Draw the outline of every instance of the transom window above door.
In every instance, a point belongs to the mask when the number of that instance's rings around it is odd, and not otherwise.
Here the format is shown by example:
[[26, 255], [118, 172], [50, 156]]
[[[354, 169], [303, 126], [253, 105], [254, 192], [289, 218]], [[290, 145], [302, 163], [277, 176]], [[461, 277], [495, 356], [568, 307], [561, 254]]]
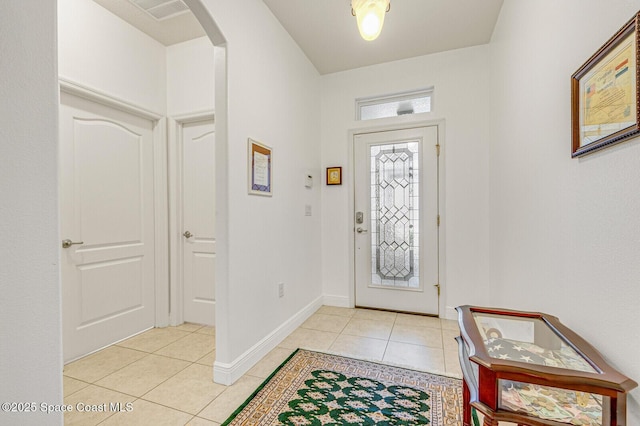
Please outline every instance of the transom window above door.
[[360, 98], [356, 99], [356, 120], [367, 120], [430, 112], [432, 111], [432, 107], [433, 87], [430, 88], [388, 95]]

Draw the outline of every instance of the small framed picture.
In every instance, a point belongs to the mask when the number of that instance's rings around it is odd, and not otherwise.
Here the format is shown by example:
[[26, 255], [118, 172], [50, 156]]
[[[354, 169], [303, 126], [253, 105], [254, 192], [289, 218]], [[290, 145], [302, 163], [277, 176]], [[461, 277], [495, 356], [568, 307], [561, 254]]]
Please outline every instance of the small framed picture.
[[329, 185], [341, 185], [342, 183], [342, 167], [328, 167], [326, 170], [326, 184]]
[[252, 139], [248, 139], [248, 151], [249, 187], [249, 194], [255, 195], [272, 196], [272, 148]]

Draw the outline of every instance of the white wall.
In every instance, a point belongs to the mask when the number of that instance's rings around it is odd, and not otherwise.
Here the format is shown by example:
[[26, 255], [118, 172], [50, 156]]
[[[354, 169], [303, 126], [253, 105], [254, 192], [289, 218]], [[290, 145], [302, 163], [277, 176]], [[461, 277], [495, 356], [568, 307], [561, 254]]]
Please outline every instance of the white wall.
[[214, 110], [215, 81], [214, 74], [214, 48], [212, 42], [206, 37], [200, 38], [169, 46], [166, 49], [167, 95], [167, 114], [171, 116], [208, 110]]
[[[452, 308], [465, 303], [486, 304], [488, 300], [488, 240], [489, 216], [488, 199], [489, 159], [488, 155], [489, 110], [487, 106], [489, 92], [487, 83], [489, 66], [487, 46], [479, 46], [383, 64], [322, 76], [322, 167], [342, 166], [344, 175], [343, 186], [322, 187], [322, 257], [323, 291], [333, 303], [346, 305], [351, 289], [349, 242], [353, 234], [349, 226], [353, 212], [348, 203], [349, 188], [352, 183], [352, 168], [348, 156], [349, 145], [348, 130], [364, 126], [378, 126], [377, 120], [366, 122], [355, 122], [355, 98], [393, 93], [434, 86], [434, 112], [428, 118], [445, 119], [446, 138], [441, 142], [446, 176], [442, 188], [445, 194], [445, 205], [441, 207], [442, 214], [443, 248], [447, 269], [441, 272], [444, 299], [441, 305]], [[453, 310], [446, 310], [441, 316], [454, 315]], [[394, 121], [385, 119], [385, 124]]]
[[[228, 128], [225, 149], [228, 196], [216, 203], [226, 203], [226, 223], [218, 222], [219, 238], [224, 235], [226, 252], [219, 255], [223, 260], [216, 266], [226, 268], [223, 283], [216, 279], [216, 286], [223, 286], [217, 298], [216, 324], [229, 332], [224, 336], [217, 336], [216, 365], [233, 364], [243, 354], [320, 296], [320, 141], [319, 74], [261, 0], [201, 0], [204, 6], [215, 20], [226, 40], [227, 104], [228, 116], [223, 118]], [[247, 141], [249, 137], [273, 147], [273, 197], [248, 196], [247, 169]], [[313, 174], [316, 183], [312, 189], [304, 188], [304, 176], [308, 170]], [[285, 282], [285, 298], [278, 298], [277, 282]], [[313, 214], [310, 218], [304, 215], [306, 203], [312, 206]], [[216, 156], [221, 153], [217, 144]]]
[[[62, 404], [61, 301], [59, 275], [59, 248], [57, 190], [57, 159], [58, 109], [56, 44], [56, 2], [25, 2], [21, 0], [3, 1], [3, 11], [0, 15], [0, 171], [0, 381], [0, 402], [32, 402], [54, 404]], [[23, 425], [62, 424], [62, 413], [47, 414], [40, 411], [34, 413], [0, 413], [0, 424], [19, 424]]]
[[[640, 323], [640, 200], [638, 189], [640, 185], [640, 139], [632, 140], [581, 159], [571, 159], [570, 76], [638, 10], [638, 1], [614, 0], [604, 2], [597, 0], [569, 0], [561, 2], [550, 0], [505, 0], [490, 46], [492, 63], [491, 214], [492, 257], [491, 301], [493, 305], [551, 313], [599, 348], [611, 363], [636, 381], [640, 381], [640, 338], [636, 328]], [[629, 424], [640, 424], [640, 391], [635, 390], [629, 404]]]
[[81, 0], [58, 0], [58, 23], [59, 73], [61, 77], [67, 78], [163, 115], [166, 109], [166, 59], [164, 46], [105, 9], [93, 1]]

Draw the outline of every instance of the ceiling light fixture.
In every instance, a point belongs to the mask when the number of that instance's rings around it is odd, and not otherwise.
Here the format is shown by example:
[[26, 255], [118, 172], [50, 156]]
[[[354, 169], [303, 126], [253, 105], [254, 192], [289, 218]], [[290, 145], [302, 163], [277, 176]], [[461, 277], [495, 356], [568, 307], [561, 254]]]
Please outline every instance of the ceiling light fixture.
[[375, 40], [381, 32], [383, 26], [385, 15], [390, 9], [390, 0], [351, 0], [352, 15], [356, 17], [359, 31], [363, 39], [369, 41]]

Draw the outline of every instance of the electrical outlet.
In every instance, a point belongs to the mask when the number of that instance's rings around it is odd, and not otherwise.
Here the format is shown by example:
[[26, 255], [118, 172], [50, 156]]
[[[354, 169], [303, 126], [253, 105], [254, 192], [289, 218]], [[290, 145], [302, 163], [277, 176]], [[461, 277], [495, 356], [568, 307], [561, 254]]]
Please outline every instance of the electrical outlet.
[[285, 283], [282, 282], [278, 283], [278, 292], [279, 298], [285, 297], [284, 296], [284, 284]]

